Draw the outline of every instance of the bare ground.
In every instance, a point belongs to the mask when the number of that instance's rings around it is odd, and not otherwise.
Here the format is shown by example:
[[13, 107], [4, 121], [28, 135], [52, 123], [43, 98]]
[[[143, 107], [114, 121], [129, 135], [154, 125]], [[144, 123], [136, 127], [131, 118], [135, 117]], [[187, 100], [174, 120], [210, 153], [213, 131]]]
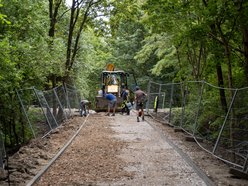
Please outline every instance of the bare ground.
[[[123, 122], [128, 122], [133, 128], [138, 124], [135, 120], [135, 116], [122, 116], [118, 114], [114, 117], [105, 117], [102, 113], [91, 115], [79, 134], [70, 146], [65, 152], [52, 166], [39, 181], [36, 185], [150, 185], [149, 181], [155, 185], [184, 185], [179, 180], [189, 177], [187, 185], [204, 185], [194, 172], [182, 162], [186, 169], [181, 169], [178, 164], [168, 166], [172, 159], [168, 159], [169, 155], [169, 151], [163, 155], [164, 151], [159, 151], [162, 149], [174, 150], [170, 147], [162, 145], [157, 147], [155, 143], [151, 144], [155, 149], [155, 153], [162, 155], [160, 156], [154, 156], [149, 149], [144, 150], [144, 143], [140, 143], [145, 140], [144, 135], [138, 131], [122, 131], [126, 128], [121, 128]], [[64, 124], [45, 139], [39, 139], [31, 141], [28, 145], [23, 147], [13, 156], [9, 158], [10, 176], [10, 185], [26, 185], [52, 158], [64, 145], [72, 136], [85, 120], [85, 117], [75, 117]], [[229, 170], [228, 166], [222, 162], [212, 157], [207, 153], [200, 149], [195, 143], [185, 142], [183, 133], [174, 133], [173, 128], [153, 121], [148, 118], [147, 119], [163, 131], [166, 136], [182, 150], [189, 155], [194, 162], [203, 170], [216, 185], [227, 185], [234, 186], [238, 185], [243, 186], [248, 184], [247, 180], [233, 178], [228, 172]], [[160, 171], [145, 168], [152, 163], [161, 169]], [[0, 185], [9, 185], [5, 176], [1, 176]], [[140, 126], [144, 125], [144, 129], [147, 129], [146, 123], [139, 122]], [[146, 152], [146, 156], [141, 157], [140, 153]], [[166, 179], [155, 182], [161, 177]], [[150, 157], [153, 161], [147, 161]], [[188, 174], [182, 174], [183, 171]], [[172, 161], [180, 160], [179, 156], [178, 159]], [[127, 133], [128, 137], [124, 134]]]

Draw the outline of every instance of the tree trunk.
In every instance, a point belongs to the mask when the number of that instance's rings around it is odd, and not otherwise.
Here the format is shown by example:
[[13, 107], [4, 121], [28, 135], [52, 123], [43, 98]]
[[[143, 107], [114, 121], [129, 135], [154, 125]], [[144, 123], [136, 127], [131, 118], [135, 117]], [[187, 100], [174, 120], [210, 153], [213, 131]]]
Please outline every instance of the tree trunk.
[[[50, 43], [50, 52], [52, 55], [53, 51], [53, 42], [55, 34], [55, 26], [57, 22], [58, 13], [60, 6], [62, 2], [62, 0], [56, 0], [58, 1], [50, 0], [49, 1], [49, 10], [50, 26], [48, 36], [49, 34], [50, 40], [51, 38], [49, 45]], [[48, 78], [49, 79], [47, 80], [52, 82], [52, 88], [55, 88], [57, 85], [56, 76], [55, 74], [51, 74]], [[56, 119], [57, 109], [56, 99], [54, 95], [54, 93], [52, 99], [54, 100], [52, 101], [53, 113], [53, 114]]]
[[[224, 86], [224, 82], [223, 77], [221, 64], [219, 63], [216, 64], [216, 69], [218, 81], [218, 86], [223, 88]], [[227, 105], [225, 91], [224, 89], [220, 89], [219, 91], [220, 99], [222, 107], [222, 108], [225, 112], [226, 114], [228, 110], [227, 108]]]
[[95, 5], [97, 2], [93, 3], [95, 2], [93, 0], [89, 0], [84, 6], [85, 6], [85, 8], [83, 16], [79, 25], [80, 25], [78, 31], [77, 30], [74, 46], [72, 43], [73, 38], [73, 34], [75, 31], [75, 25], [79, 19], [80, 7], [81, 5], [76, 3], [75, 0], [73, 0], [72, 3], [71, 11], [71, 15], [69, 29], [68, 41], [67, 48], [66, 64], [65, 67], [66, 67], [65, 80], [67, 80], [69, 76], [69, 72], [71, 71], [74, 62], [79, 49], [78, 45], [81, 34], [89, 15], [90, 10], [94, 3]]
[[247, 83], [248, 86], [248, 28], [244, 29], [242, 29], [243, 37], [243, 41], [244, 55], [245, 59], [244, 60], [244, 67]]
[[[14, 137], [15, 145], [18, 146], [20, 144], [19, 137], [16, 130], [15, 119], [13, 118], [11, 118], [10, 124], [12, 127]], [[14, 111], [13, 112], [14, 114]]]
[[[230, 89], [231, 101], [234, 96], [234, 91], [232, 90], [233, 86], [232, 70], [231, 55], [231, 51], [229, 45], [229, 43], [222, 31], [220, 24], [217, 25], [218, 29], [219, 33], [220, 33], [221, 39], [224, 45], [225, 50], [225, 54], [227, 62], [228, 68], [228, 86]], [[231, 119], [229, 123], [229, 129], [230, 143], [230, 147], [233, 147], [234, 145], [234, 136], [233, 132], [234, 124], [233, 118], [235, 118], [235, 111], [234, 107], [233, 107], [230, 113], [231, 115]], [[233, 158], [235, 158], [235, 156], [233, 153]]]
[[[217, 76], [218, 80], [218, 86], [222, 88], [224, 88], [224, 83], [221, 64], [220, 62], [217, 62], [216, 67]], [[226, 98], [225, 91], [224, 89], [219, 89], [220, 100], [221, 102], [222, 108], [225, 112], [226, 114], [227, 112], [228, 111]], [[217, 34], [216, 28], [215, 24], [211, 24], [210, 27], [212, 34], [216, 36]], [[208, 2], [205, 0], [203, 0], [204, 6], [207, 7], [208, 7]]]

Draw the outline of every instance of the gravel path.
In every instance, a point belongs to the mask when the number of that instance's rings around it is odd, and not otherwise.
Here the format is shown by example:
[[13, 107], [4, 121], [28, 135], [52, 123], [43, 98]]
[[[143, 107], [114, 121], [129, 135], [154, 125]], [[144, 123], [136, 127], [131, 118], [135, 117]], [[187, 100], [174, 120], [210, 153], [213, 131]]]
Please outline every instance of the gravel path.
[[153, 129], [146, 121], [137, 123], [133, 112], [130, 117], [117, 114], [115, 117], [108, 117], [100, 115], [102, 117], [93, 116], [89, 118], [86, 125], [63, 155], [40, 180], [36, 185], [126, 185], [200, 185], [206, 185], [202, 179], [197, 174], [172, 146], [167, 143], [156, 130]]
[[[104, 116], [104, 113], [91, 114], [87, 119], [84, 117], [75, 117], [69, 120], [50, 134], [47, 138], [34, 140], [28, 145], [23, 147], [15, 154], [9, 158], [10, 176], [10, 185], [27, 185], [37, 173], [41, 171], [72, 137], [77, 132], [79, 133], [64, 153], [51, 166], [34, 185], [67, 185], [98, 185], [102, 186], [137, 185], [169, 185], [176, 186], [181, 185], [190, 186], [195, 185], [199, 186], [204, 185], [209, 185], [204, 178], [206, 174], [217, 186], [243, 186], [248, 185], [247, 180], [233, 178], [228, 172], [228, 166], [199, 148], [195, 143], [189, 142], [185, 142], [183, 133], [175, 133], [171, 127], [162, 124], [154, 121], [150, 118], [146, 117], [146, 121], [137, 123], [134, 111], [130, 116], [117, 114], [113, 117]], [[0, 185], [8, 185], [7, 179], [0, 179]], [[193, 161], [203, 172], [199, 171], [189, 162]]]
[[121, 183], [128, 185], [175, 185], [179, 186], [192, 185], [196, 185], [200, 186], [206, 185], [204, 182], [196, 173], [192, 168], [169, 143], [162, 138], [160, 134], [146, 122], [136, 122], [134, 117], [119, 116], [118, 118], [115, 118], [115, 122], [112, 128], [118, 133], [114, 136], [117, 138], [125, 141], [129, 143], [128, 147], [122, 150], [120, 157], [128, 163], [128, 167], [124, 168], [127, 170], [136, 173], [133, 179]]

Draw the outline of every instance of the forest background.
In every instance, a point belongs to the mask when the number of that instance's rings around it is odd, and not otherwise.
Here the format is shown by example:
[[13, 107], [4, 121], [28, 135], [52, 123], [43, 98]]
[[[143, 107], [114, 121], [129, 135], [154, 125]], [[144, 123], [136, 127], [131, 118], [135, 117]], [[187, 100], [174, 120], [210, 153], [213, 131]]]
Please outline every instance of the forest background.
[[[35, 86], [37, 89], [48, 90], [64, 83], [75, 85], [84, 97], [93, 100], [100, 86], [100, 75], [108, 63], [112, 63], [118, 68], [135, 75], [140, 85], [145, 88], [149, 79], [160, 83], [179, 82], [193, 80], [203, 80], [220, 87], [233, 88], [247, 87], [248, 83], [248, 2], [244, 0], [123, 0], [72, 0], [71, 6], [66, 5], [65, 0], [0, 0], [0, 113], [1, 129], [4, 133], [7, 146], [18, 146], [23, 143], [16, 137], [21, 124], [25, 122], [17, 99], [16, 90]], [[227, 108], [226, 103], [222, 101], [223, 108]]]

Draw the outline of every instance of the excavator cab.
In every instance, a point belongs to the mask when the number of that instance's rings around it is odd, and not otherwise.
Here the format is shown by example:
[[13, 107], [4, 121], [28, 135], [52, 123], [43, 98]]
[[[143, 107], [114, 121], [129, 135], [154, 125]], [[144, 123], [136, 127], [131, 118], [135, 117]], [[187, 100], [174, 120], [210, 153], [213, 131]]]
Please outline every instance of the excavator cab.
[[104, 93], [110, 93], [114, 94], [117, 98], [117, 108], [116, 110], [118, 111], [122, 102], [121, 93], [123, 88], [127, 88], [127, 78], [130, 75], [122, 70], [114, 70], [114, 66], [111, 64], [110, 63], [107, 67], [107, 70], [101, 72], [101, 90], [99, 90], [98, 94], [96, 97], [96, 103], [95, 110], [98, 112], [107, 110], [108, 102], [103, 96]]

